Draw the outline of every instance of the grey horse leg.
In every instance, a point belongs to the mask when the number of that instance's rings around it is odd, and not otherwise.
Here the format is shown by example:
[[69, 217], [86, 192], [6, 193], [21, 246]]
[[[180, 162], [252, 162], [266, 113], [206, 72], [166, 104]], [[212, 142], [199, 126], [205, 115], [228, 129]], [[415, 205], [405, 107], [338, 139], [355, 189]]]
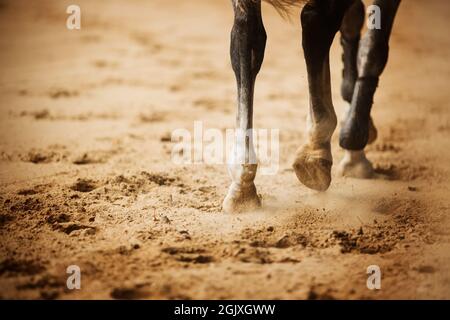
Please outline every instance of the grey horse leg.
[[301, 147], [297, 151], [293, 167], [298, 178], [304, 185], [312, 189], [322, 191], [327, 190], [331, 182], [331, 174], [332, 160], [330, 140], [337, 124], [337, 119], [332, 102], [331, 91], [329, 57], [329, 51], [336, 33], [340, 29], [345, 12], [355, 0], [312, 0], [307, 3], [301, 12], [302, 34], [302, 42], [308, 75], [310, 102], [310, 108], [308, 116], [308, 141]]
[[359, 46], [357, 62], [358, 79], [356, 81], [350, 107], [341, 129], [339, 142], [341, 147], [347, 150], [339, 170], [343, 175], [361, 178], [369, 178], [373, 171], [372, 166], [365, 156], [364, 149], [371, 140], [371, 132], [373, 132], [373, 123], [371, 122], [370, 113], [373, 102], [374, 95], [381, 75], [388, 61], [389, 44], [389, 40], [396, 13], [401, 0], [375, 0], [373, 4], [380, 8], [381, 16], [381, 29], [369, 29], [360, 42]]
[[234, 23], [231, 35], [231, 46], [230, 50], [232, 66], [236, 77], [238, 98], [237, 103], [238, 108], [236, 125], [238, 132], [231, 162], [228, 167], [232, 182], [222, 207], [225, 212], [235, 212], [254, 209], [260, 206], [261, 202], [254, 183], [257, 167], [255, 154], [252, 141], [253, 100], [255, 80], [263, 62], [266, 40], [266, 34], [263, 24], [261, 13], [261, 1], [242, 1], [232, 0], [234, 11]]

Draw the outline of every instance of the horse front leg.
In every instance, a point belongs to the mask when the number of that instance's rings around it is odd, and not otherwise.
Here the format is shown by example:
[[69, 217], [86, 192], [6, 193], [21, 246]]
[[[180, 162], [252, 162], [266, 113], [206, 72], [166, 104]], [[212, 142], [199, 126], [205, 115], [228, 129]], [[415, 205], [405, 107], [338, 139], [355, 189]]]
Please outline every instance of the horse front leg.
[[353, 0], [312, 0], [304, 6], [301, 14], [302, 32], [302, 41], [308, 75], [310, 103], [310, 109], [308, 115], [308, 140], [297, 152], [293, 167], [298, 178], [306, 187], [320, 191], [325, 191], [331, 183], [331, 176], [332, 158], [330, 141], [337, 124], [337, 120], [332, 101], [331, 92], [329, 57], [329, 51], [335, 35], [339, 29], [344, 15]]
[[236, 124], [237, 130], [232, 159], [228, 165], [228, 171], [233, 181], [223, 202], [223, 210], [230, 213], [250, 210], [260, 207], [261, 201], [258, 195], [254, 181], [256, 175], [257, 163], [253, 143], [253, 118], [253, 100], [255, 80], [263, 62], [266, 40], [266, 34], [263, 24], [261, 13], [261, 1], [244, 1], [233, 0], [234, 14], [234, 23], [231, 35], [231, 46], [230, 50], [232, 66], [236, 77], [237, 85], [237, 115]]

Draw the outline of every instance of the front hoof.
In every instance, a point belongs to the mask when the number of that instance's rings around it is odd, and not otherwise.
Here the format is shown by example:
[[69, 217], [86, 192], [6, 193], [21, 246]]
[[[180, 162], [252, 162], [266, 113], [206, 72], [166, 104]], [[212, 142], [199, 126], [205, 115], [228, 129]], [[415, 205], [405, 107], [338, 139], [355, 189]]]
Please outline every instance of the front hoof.
[[369, 179], [373, 177], [374, 173], [373, 167], [371, 162], [366, 158], [364, 151], [354, 151], [346, 150], [346, 153], [343, 159], [340, 163], [338, 169], [338, 174], [342, 176], [347, 177], [362, 179]]
[[261, 200], [257, 193], [254, 183], [252, 183], [248, 186], [244, 187], [233, 182], [229, 189], [228, 193], [223, 202], [222, 207], [223, 211], [227, 213], [236, 213], [255, 210], [261, 207]]
[[315, 150], [311, 149], [308, 145], [304, 145], [297, 153], [296, 159], [294, 162], [293, 167], [297, 177], [306, 187], [319, 191], [324, 191], [329, 188], [331, 181], [331, 174], [332, 160], [331, 151], [327, 148]]

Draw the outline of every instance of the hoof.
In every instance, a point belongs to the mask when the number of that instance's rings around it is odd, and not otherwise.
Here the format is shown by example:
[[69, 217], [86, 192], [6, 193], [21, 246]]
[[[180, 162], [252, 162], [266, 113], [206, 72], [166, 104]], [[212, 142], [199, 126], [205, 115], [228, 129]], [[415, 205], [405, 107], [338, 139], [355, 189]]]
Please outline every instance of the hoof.
[[261, 200], [257, 193], [254, 183], [252, 183], [248, 186], [244, 187], [233, 182], [229, 189], [228, 193], [223, 202], [222, 207], [223, 211], [227, 213], [236, 213], [255, 210], [261, 207]]
[[369, 179], [373, 177], [374, 173], [373, 167], [370, 161], [365, 156], [364, 150], [358, 151], [353, 151], [347, 150], [343, 159], [340, 163], [338, 169], [338, 174], [342, 176], [361, 179]]
[[332, 157], [330, 147], [313, 150], [309, 145], [305, 145], [298, 150], [296, 156], [293, 167], [297, 177], [300, 181], [303, 184], [307, 187], [319, 191], [324, 191], [328, 189], [331, 182], [331, 177]]

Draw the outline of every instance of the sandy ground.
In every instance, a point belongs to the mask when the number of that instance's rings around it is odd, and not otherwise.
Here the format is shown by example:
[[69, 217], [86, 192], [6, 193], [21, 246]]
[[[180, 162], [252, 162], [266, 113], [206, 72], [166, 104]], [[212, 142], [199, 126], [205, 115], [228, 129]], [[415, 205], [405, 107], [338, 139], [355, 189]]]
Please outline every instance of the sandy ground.
[[[232, 13], [229, 1], [132, 0], [77, 1], [82, 11], [82, 30], [67, 31], [65, 9], [73, 1], [14, 1], [0, 1], [0, 102], [0, 193], [0, 297], [5, 298], [163, 298], [210, 299], [249, 298], [276, 299], [335, 298], [339, 299], [450, 298], [450, 199], [449, 195], [450, 71], [449, 5], [447, 0], [409, 0], [403, 2], [392, 37], [390, 60], [376, 96], [373, 114], [380, 138], [368, 148], [368, 155], [377, 169], [378, 179], [358, 180], [334, 176], [331, 188], [325, 193], [312, 192], [299, 183], [290, 167], [294, 152], [306, 139], [305, 124], [308, 102], [305, 66], [300, 45], [300, 28], [295, 15], [290, 22], [280, 18], [272, 8], [264, 6], [265, 23], [269, 37], [264, 66], [258, 78], [255, 102], [255, 125], [260, 128], [280, 128], [281, 150], [280, 171], [274, 176], [257, 175], [256, 184], [263, 199], [263, 208], [257, 212], [234, 215], [221, 213], [221, 203], [230, 182], [224, 165], [175, 165], [171, 160], [170, 132], [178, 128], [193, 129], [194, 120], [202, 120], [205, 127], [224, 129], [234, 127], [235, 79], [230, 67], [228, 52]], [[341, 73], [340, 48], [336, 40], [331, 55], [334, 105], [339, 116], [347, 107], [339, 95]], [[66, 267], [77, 264], [82, 270], [81, 290], [66, 289]], [[382, 274], [382, 290], [368, 291], [366, 267], [379, 264]], [[334, 134], [333, 149], [335, 164], [343, 157]]]

